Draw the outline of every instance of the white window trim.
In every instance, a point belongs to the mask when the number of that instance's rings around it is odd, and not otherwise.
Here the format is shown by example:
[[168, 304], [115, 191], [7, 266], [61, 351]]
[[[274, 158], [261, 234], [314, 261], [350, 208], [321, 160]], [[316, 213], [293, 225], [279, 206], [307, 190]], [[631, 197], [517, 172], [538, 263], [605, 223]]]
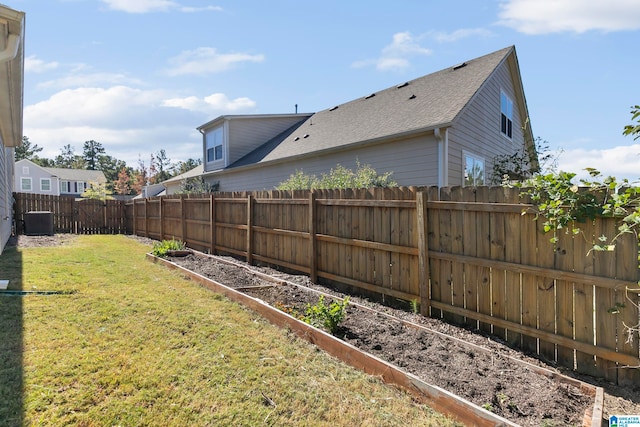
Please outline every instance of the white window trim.
[[29, 167], [27, 166], [22, 166], [22, 175], [29, 175]]
[[76, 189], [78, 194], [82, 194], [85, 190], [86, 187], [84, 182], [80, 181], [77, 181], [76, 184]]
[[[220, 125], [210, 130], [205, 133], [205, 161], [207, 164], [211, 164], [219, 162], [224, 162], [226, 157], [225, 142], [226, 129], [224, 125]], [[221, 158], [215, 158], [215, 149], [218, 145], [209, 145], [208, 136], [213, 133], [219, 131], [221, 132], [221, 139], [220, 144], [221, 150]], [[208, 157], [208, 153], [209, 149], [213, 149], [214, 155], [214, 159], [209, 161]]]
[[[501, 89], [500, 92], [500, 117], [499, 122], [500, 134], [504, 137], [510, 141], [513, 141], [513, 124], [514, 122], [513, 117], [513, 113], [514, 103], [512, 98], [505, 90]], [[502, 117], [503, 113], [502, 108], [502, 99], [503, 95], [506, 98], [511, 108], [511, 113], [509, 118], [507, 115], [507, 119], [511, 122], [511, 136], [504, 132], [502, 132]]]
[[466, 173], [467, 167], [466, 160], [468, 156], [478, 161], [482, 161], [483, 165], [483, 183], [479, 185], [486, 185], [487, 181], [486, 172], [486, 160], [484, 157], [477, 154], [469, 151], [463, 150], [462, 155], [462, 187], [468, 186], [466, 183]]
[[[51, 192], [52, 190], [52, 182], [51, 178], [40, 178], [40, 191], [47, 192]], [[43, 182], [44, 182], [47, 181], [49, 182], [49, 189], [47, 190], [46, 191], [43, 187]]]
[[[21, 177], [20, 186], [21, 191], [33, 191], [32, 178], [28, 177]], [[29, 183], [29, 189], [25, 189], [24, 186], [25, 181], [28, 181]]]

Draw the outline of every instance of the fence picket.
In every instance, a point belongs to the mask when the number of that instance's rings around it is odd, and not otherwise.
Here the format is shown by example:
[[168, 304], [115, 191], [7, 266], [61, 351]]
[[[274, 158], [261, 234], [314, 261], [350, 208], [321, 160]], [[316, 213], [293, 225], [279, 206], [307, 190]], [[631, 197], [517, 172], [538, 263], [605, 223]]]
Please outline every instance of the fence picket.
[[581, 373], [600, 376], [624, 385], [640, 382], [640, 369], [619, 369], [627, 365], [640, 365], [639, 337], [636, 331], [631, 342], [625, 341], [625, 326], [638, 324], [638, 290], [626, 296], [625, 287], [638, 288], [637, 236], [630, 234], [620, 237], [614, 252], [588, 252], [596, 236], [611, 235], [616, 231], [617, 218], [601, 218], [581, 226], [583, 233], [576, 238], [561, 233], [556, 249], [542, 228], [543, 219], [534, 220], [533, 211], [516, 191], [489, 187], [440, 189], [415, 187], [390, 189], [324, 190], [287, 192], [275, 191], [222, 193], [143, 199], [124, 202], [77, 201], [72, 198], [15, 194], [16, 230], [21, 233], [24, 213], [36, 210], [52, 210], [56, 232], [97, 233], [133, 233], [157, 239], [176, 237], [196, 249], [254, 259], [310, 274], [316, 280], [347, 285], [368, 295], [421, 301], [421, 313], [493, 332], [508, 342]]

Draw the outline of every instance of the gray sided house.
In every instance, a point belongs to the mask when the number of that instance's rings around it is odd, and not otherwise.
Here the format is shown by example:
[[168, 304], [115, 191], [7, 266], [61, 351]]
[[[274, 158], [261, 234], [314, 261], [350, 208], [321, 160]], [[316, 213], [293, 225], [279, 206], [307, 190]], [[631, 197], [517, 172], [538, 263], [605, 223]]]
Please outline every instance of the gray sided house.
[[22, 142], [23, 122], [24, 53], [25, 14], [2, 5], [0, 5], [0, 252], [1, 254], [11, 234], [12, 226], [13, 185], [14, 163], [14, 149]]
[[[526, 147], [536, 163], [533, 137], [515, 48], [511, 46], [481, 57], [472, 59], [443, 70], [381, 90], [313, 114], [221, 116], [197, 128], [203, 135], [203, 176], [207, 182], [219, 183], [219, 191], [233, 191], [273, 189], [297, 170], [316, 175], [327, 173], [338, 164], [355, 170], [357, 163], [370, 165], [380, 174], [393, 171], [392, 178], [401, 186], [444, 186], [488, 184], [496, 156], [512, 154]], [[176, 192], [178, 179], [165, 183], [169, 194]]]
[[27, 159], [19, 160], [15, 165], [15, 191], [23, 193], [42, 194], [58, 196], [69, 196], [80, 197], [86, 188], [93, 185], [106, 183], [106, 177], [102, 171], [75, 169], [55, 168], [43, 167], [38, 165]]

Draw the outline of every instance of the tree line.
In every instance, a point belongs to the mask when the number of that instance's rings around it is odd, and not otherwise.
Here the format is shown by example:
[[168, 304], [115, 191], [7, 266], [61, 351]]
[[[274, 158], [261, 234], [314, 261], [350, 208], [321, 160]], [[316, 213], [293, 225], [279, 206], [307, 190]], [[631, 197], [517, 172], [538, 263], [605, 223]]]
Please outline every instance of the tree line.
[[15, 161], [27, 159], [43, 167], [50, 167], [72, 169], [97, 170], [103, 172], [107, 180], [106, 189], [113, 194], [124, 195], [134, 195], [141, 194], [143, 188], [147, 185], [163, 182], [168, 179], [186, 172], [201, 164], [201, 159], [194, 159], [190, 158], [185, 161], [173, 162], [167, 155], [164, 149], [150, 155], [148, 166], [143, 160], [139, 158], [137, 167], [128, 166], [124, 161], [107, 154], [103, 145], [99, 142], [92, 140], [85, 141], [80, 154], [76, 153], [75, 148], [69, 144], [60, 149], [60, 153], [52, 159], [38, 156], [43, 149], [31, 141], [25, 135], [22, 140], [22, 144], [15, 149]]

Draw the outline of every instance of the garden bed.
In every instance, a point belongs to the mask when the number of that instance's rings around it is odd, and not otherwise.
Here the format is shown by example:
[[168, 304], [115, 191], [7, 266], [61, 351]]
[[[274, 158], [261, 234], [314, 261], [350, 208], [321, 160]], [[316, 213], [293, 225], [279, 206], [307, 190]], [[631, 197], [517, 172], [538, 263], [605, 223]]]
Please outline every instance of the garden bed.
[[347, 316], [336, 335], [339, 339], [316, 330], [296, 319], [303, 315], [308, 304], [317, 304], [320, 293], [342, 300], [344, 295], [313, 283], [305, 276], [283, 274], [272, 269], [251, 267], [230, 258], [194, 254], [184, 257], [168, 259], [167, 265], [180, 268], [194, 279], [254, 309], [274, 323], [286, 326], [338, 357], [370, 373], [381, 375], [385, 380], [408, 389], [438, 410], [460, 417], [466, 422], [481, 425], [515, 425], [530, 426], [601, 425], [603, 393], [601, 388], [565, 376], [485, 336], [413, 313], [395, 309], [353, 296], [347, 308]]

